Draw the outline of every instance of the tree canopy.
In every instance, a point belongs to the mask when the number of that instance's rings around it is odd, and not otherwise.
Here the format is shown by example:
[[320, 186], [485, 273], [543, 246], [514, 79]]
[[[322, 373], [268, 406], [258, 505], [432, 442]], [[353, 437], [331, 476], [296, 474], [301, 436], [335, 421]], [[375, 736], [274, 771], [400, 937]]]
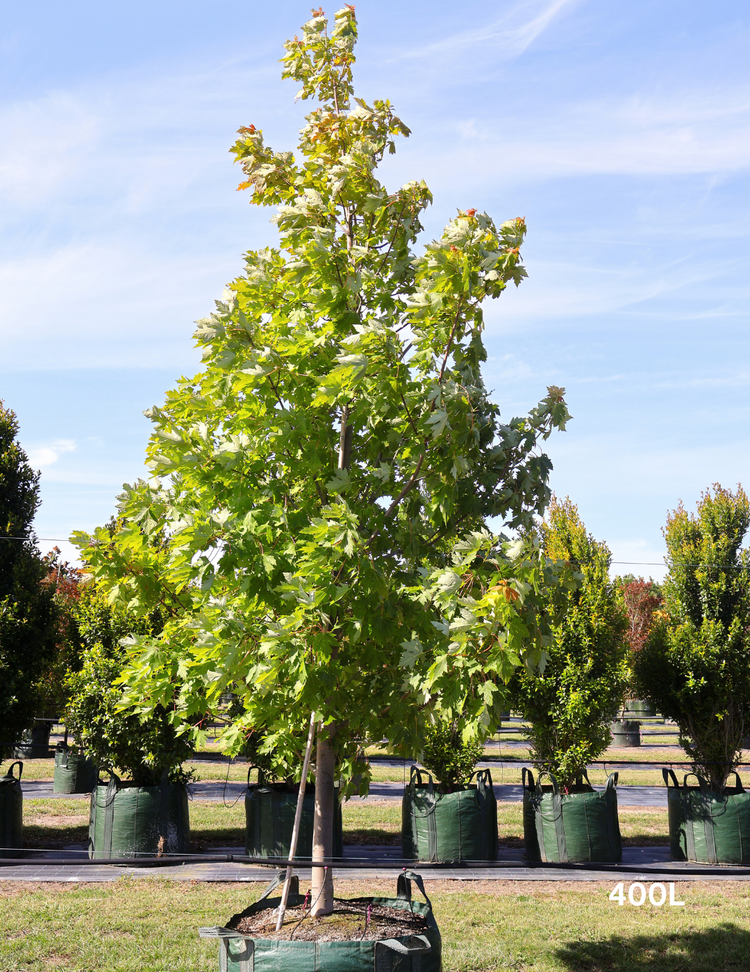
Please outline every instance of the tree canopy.
[[[610, 552], [606, 545], [587, 532], [576, 507], [569, 499], [559, 501], [555, 499], [550, 506], [548, 517], [542, 528], [544, 550], [551, 559], [568, 565], [570, 584], [565, 596], [563, 615], [553, 626], [553, 638], [543, 670], [519, 669], [513, 681], [514, 701], [531, 725], [528, 734], [532, 744], [532, 758], [538, 769], [554, 773], [562, 786], [568, 787], [578, 781], [583, 770], [610, 745], [610, 722], [615, 716], [630, 678], [627, 638], [628, 621], [619, 586], [609, 580]], [[552, 600], [560, 595], [555, 588], [549, 588], [546, 595]]]
[[748, 726], [750, 704], [750, 551], [741, 548], [750, 523], [750, 501], [741, 486], [734, 492], [716, 484], [702, 495], [695, 514], [687, 512], [682, 504], [669, 515], [665, 529], [668, 572], [664, 585], [664, 610], [656, 613], [656, 621], [642, 649], [635, 657], [635, 671], [642, 691], [662, 713], [680, 726], [682, 743], [696, 770], [718, 790], [723, 790], [729, 773], [738, 762]]
[[409, 131], [388, 101], [354, 97], [352, 78], [357, 27], [353, 6], [343, 8], [330, 26], [320, 10], [287, 45], [282, 76], [300, 84], [298, 97], [319, 102], [307, 116], [296, 154], [271, 150], [255, 126], [243, 127], [232, 150], [254, 205], [274, 207], [279, 246], [246, 253], [244, 273], [231, 283], [211, 316], [198, 322], [196, 340], [203, 353], [203, 371], [181, 381], [149, 415], [155, 428], [147, 452], [154, 479], [128, 487], [121, 500], [119, 533], [77, 536], [84, 556], [114, 597], [145, 613], [158, 602], [169, 607], [161, 636], [136, 640], [128, 676], [131, 702], [145, 713], [157, 705], [171, 705], [176, 721], [213, 711], [228, 687], [240, 695], [245, 713], [224, 735], [238, 749], [247, 731], [263, 729], [267, 745], [298, 759], [299, 735], [314, 712], [318, 724], [318, 777], [323, 743], [336, 753], [344, 778], [353, 772], [354, 741], [387, 736], [399, 752], [419, 751], [421, 724], [436, 710], [463, 717], [466, 736], [477, 739], [497, 723], [504, 682], [522, 658], [534, 665], [543, 655], [545, 632], [535, 607], [548, 565], [540, 551], [489, 533], [486, 523], [494, 517], [510, 529], [527, 528], [548, 502], [550, 461], [539, 445], [569, 418], [561, 388], [551, 388], [530, 414], [504, 422], [483, 382], [483, 304], [526, 277], [519, 252], [527, 229], [522, 218], [498, 224], [470, 207], [451, 220], [439, 238], [414, 251], [431, 193], [420, 180], [390, 191], [377, 180], [377, 165]]
[[33, 530], [33, 519], [39, 504], [39, 473], [32, 469], [18, 439], [18, 422], [14, 412], [0, 403], [0, 685], [0, 749], [13, 744], [32, 723], [39, 696], [37, 684], [42, 676], [54, 650], [55, 628], [54, 587], [43, 584], [48, 568], [39, 554]]

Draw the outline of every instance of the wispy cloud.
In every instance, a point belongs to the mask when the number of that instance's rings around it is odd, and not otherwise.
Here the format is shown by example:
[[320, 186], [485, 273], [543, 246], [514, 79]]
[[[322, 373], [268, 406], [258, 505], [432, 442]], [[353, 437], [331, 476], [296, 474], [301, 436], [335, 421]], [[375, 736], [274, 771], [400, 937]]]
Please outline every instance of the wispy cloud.
[[[675, 320], [738, 316], [741, 312], [722, 287], [712, 286], [734, 271], [734, 260], [705, 261], [701, 253], [700, 258], [688, 256], [656, 263], [650, 256], [647, 271], [638, 260], [624, 266], [604, 257], [599, 265], [583, 259], [578, 263], [563, 261], [535, 260], [528, 279], [519, 289], [509, 288], [499, 300], [486, 305], [485, 318], [489, 335], [512, 331], [536, 321], [542, 323], [574, 318], [584, 325], [587, 318], [618, 312], [637, 314], [647, 307], [649, 316], [654, 313], [654, 302], [667, 301], [668, 311], [664, 311], [665, 318]], [[741, 308], [748, 296], [746, 292], [732, 294]], [[686, 311], [678, 300], [692, 299], [692, 306]]]
[[501, 17], [481, 27], [466, 31], [403, 53], [401, 58], [421, 58], [443, 55], [459, 54], [467, 49], [482, 46], [492, 46], [494, 56], [519, 57], [541, 35], [564, 10], [574, 8], [581, 0], [527, 0], [517, 4]]
[[[566, 177], [599, 173], [630, 175], [720, 173], [742, 170], [750, 166], [750, 91], [719, 90], [695, 91], [650, 98], [636, 97], [620, 98], [614, 97], [560, 107], [554, 118], [536, 119], [533, 130], [519, 131], [519, 118], [510, 126], [504, 125], [504, 140], [483, 141], [482, 154], [487, 164], [488, 155], [500, 171], [517, 175]], [[464, 125], [462, 131], [467, 145], [471, 140]]]
[[76, 439], [57, 439], [48, 443], [33, 445], [27, 449], [28, 460], [32, 468], [43, 470], [55, 464], [64, 454], [75, 451], [77, 447]]

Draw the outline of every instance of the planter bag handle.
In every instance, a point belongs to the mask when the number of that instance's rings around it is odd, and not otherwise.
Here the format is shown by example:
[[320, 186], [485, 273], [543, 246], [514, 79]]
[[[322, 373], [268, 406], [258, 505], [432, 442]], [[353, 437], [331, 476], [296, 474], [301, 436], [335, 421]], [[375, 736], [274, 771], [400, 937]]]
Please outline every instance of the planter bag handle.
[[406, 941], [418, 943], [413, 946], [396, 938], [379, 940], [375, 942], [375, 968], [379, 968], [381, 963], [379, 962], [377, 954], [378, 950], [384, 948], [389, 949], [403, 955], [419, 955], [427, 953], [431, 951], [432, 945], [425, 935], [410, 935]]
[[[256, 904], [269, 898], [272, 892], [284, 882], [286, 878], [286, 870], [280, 870], [265, 889], [263, 893], [257, 901]], [[299, 895], [299, 876], [293, 873], [290, 883], [290, 896]]]
[[531, 769], [527, 767], [523, 767], [522, 772], [522, 787], [526, 789], [526, 783], [527, 775], [529, 780], [528, 789], [533, 791], [535, 787], [534, 777]]
[[219, 966], [220, 972], [228, 972], [229, 966], [229, 942], [233, 940], [243, 942], [239, 954], [236, 949], [232, 955], [232, 969], [236, 972], [252, 972], [254, 965], [254, 940], [234, 930], [223, 927], [205, 927], [197, 929], [200, 938], [214, 938], [219, 940]]
[[559, 797], [559, 789], [557, 781], [554, 775], [549, 772], [545, 771], [540, 773], [536, 782], [536, 789], [538, 793], [542, 794], [542, 778], [547, 777], [550, 779], [552, 787], [553, 795]]
[[[19, 760], [15, 760], [9, 767], [4, 778], [0, 782], [2, 782], [6, 785], [10, 785], [12, 781], [20, 783], [23, 770], [23, 762]], [[18, 777], [14, 777], [13, 770], [17, 765], [19, 768]]]
[[[543, 795], [542, 780], [544, 776], [549, 777], [552, 787], [552, 816], [546, 820], [553, 823], [555, 833], [559, 862], [564, 863], [568, 861], [567, 845], [563, 819], [562, 800], [557, 781], [553, 774], [546, 772], [542, 772], [538, 775], [535, 793], [541, 801]], [[538, 809], [534, 814], [539, 848], [543, 861], [547, 861], [545, 850], [544, 831], [545, 818], [543, 816], [540, 805]]]
[[744, 788], [742, 785], [740, 777], [736, 770], [731, 770], [729, 776], [734, 775], [737, 784], [736, 788], [743, 792], [744, 792]]
[[619, 778], [619, 771], [615, 771], [609, 774], [608, 774], [605, 786], [605, 793], [608, 793], [616, 788]]
[[419, 873], [409, 869], [404, 869], [397, 879], [397, 898], [403, 900], [411, 902], [411, 881], [414, 881], [428, 906], [432, 908], [431, 902], [426, 892], [422, 877]]
[[472, 774], [472, 780], [475, 776], [476, 778], [477, 787], [484, 796], [487, 789], [492, 790], [493, 785], [492, 782], [491, 773], [489, 768], [484, 768], [476, 771]]
[[[411, 767], [409, 786], [415, 786], [415, 776], [417, 785], [424, 785], [421, 771], [415, 766]], [[429, 772], [425, 771], [425, 774], [427, 778], [427, 794], [432, 800], [434, 805], [434, 794], [435, 790], [433, 777]]]
[[[662, 769], [663, 780], [668, 790], [670, 786], [679, 789], [679, 783], [675, 774], [672, 768], [665, 768]], [[669, 783], [671, 778], [671, 784]]]

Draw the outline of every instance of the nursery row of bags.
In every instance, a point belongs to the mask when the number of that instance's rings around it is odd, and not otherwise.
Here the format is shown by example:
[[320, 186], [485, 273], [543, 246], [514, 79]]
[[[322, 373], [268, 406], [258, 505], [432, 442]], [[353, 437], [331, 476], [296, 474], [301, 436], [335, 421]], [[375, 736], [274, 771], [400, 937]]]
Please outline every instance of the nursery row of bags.
[[[610, 775], [603, 790], [594, 790], [586, 778], [563, 793], [551, 775], [543, 774], [535, 780], [531, 770], [523, 769], [523, 817], [526, 857], [537, 862], [619, 862], [622, 854], [616, 799], [617, 772]], [[402, 801], [402, 851], [404, 859], [427, 861], [494, 861], [497, 857], [498, 845], [496, 800], [489, 769], [478, 771], [472, 784], [444, 794], [414, 766]], [[102, 859], [189, 853], [190, 830], [186, 786], [163, 781], [159, 786], [141, 787], [125, 784], [113, 776], [108, 784], [98, 784], [93, 791], [90, 805], [89, 856]], [[703, 779], [689, 787], [687, 775], [680, 786], [672, 770], [663, 770], [667, 791], [670, 846], [672, 859], [712, 864], [750, 864], [750, 793], [743, 788], [739, 776], [721, 793], [711, 790]], [[284, 859], [288, 856], [296, 804], [296, 786], [265, 782], [248, 786], [246, 797], [246, 853], [251, 857]], [[22, 847], [22, 763], [16, 761], [0, 781], [0, 845], [6, 853]], [[311, 786], [305, 796], [298, 846], [298, 857], [311, 858], [314, 791]], [[343, 842], [341, 808], [337, 800], [334, 824], [334, 857], [342, 856]]]

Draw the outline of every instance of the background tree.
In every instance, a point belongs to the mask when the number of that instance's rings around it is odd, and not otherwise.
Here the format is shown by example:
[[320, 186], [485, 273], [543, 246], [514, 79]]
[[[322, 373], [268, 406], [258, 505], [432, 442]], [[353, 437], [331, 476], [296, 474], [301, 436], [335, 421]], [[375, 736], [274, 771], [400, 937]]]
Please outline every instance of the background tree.
[[32, 469], [18, 439], [18, 424], [15, 414], [0, 402], [0, 750], [18, 742], [24, 730], [31, 726], [39, 700], [38, 683], [54, 652], [56, 619], [52, 587], [42, 583], [47, 573], [46, 564], [39, 554], [32, 528], [33, 519], [39, 504], [39, 474]]
[[55, 612], [55, 645], [35, 686], [37, 697], [37, 714], [49, 718], [63, 716], [68, 696], [66, 681], [70, 673], [80, 670], [82, 645], [76, 618], [79, 600], [83, 587], [84, 577], [81, 571], [61, 560], [59, 548], [55, 547], [44, 557], [45, 575], [42, 584], [52, 589]]
[[647, 581], [641, 577], [636, 578], [632, 575], [618, 578], [618, 584], [621, 591], [627, 615], [629, 628], [627, 636], [630, 649], [632, 653], [638, 652], [643, 646], [650, 632], [654, 619], [655, 612], [661, 608], [663, 599], [660, 586], [651, 579]]
[[65, 714], [66, 728], [82, 751], [94, 758], [100, 771], [118, 772], [138, 786], [153, 786], [159, 784], [163, 773], [167, 772], [170, 782], [182, 782], [187, 778], [180, 766], [193, 750], [188, 736], [179, 735], [165, 707], [157, 707], [145, 719], [137, 712], [123, 712], [120, 705], [123, 691], [120, 680], [127, 657], [127, 640], [137, 634], [153, 634], [161, 628], [162, 622], [158, 610], [148, 617], [138, 617], [120, 605], [110, 605], [104, 593], [88, 582], [71, 608], [71, 620], [76, 629], [81, 651], [78, 668], [69, 672], [65, 684], [67, 699]]
[[553, 626], [553, 638], [544, 667], [539, 670], [519, 669], [512, 685], [513, 700], [531, 726], [528, 732], [532, 745], [532, 761], [539, 770], [553, 773], [562, 787], [567, 788], [580, 781], [582, 770], [609, 746], [611, 739], [609, 724], [616, 714], [629, 679], [627, 635], [628, 623], [618, 586], [609, 580], [610, 553], [606, 545], [587, 532], [575, 505], [568, 499], [561, 502], [553, 499], [542, 532], [544, 552], [552, 559], [565, 563], [576, 576], [567, 593], [563, 618]]
[[737, 765], [746, 729], [746, 714], [750, 709], [750, 553], [741, 546], [750, 522], [750, 502], [741, 485], [735, 493], [715, 484], [712, 491], [703, 493], [695, 514], [689, 514], [681, 504], [669, 515], [665, 530], [668, 572], [664, 585], [664, 610], [658, 614], [652, 632], [636, 658], [636, 675], [641, 693], [680, 727], [683, 746], [693, 764], [693, 770], [707, 779], [715, 790], [723, 791], [730, 771]]
[[[233, 150], [255, 204], [275, 207], [280, 246], [247, 253], [245, 274], [232, 283], [212, 316], [200, 322], [195, 336], [203, 352], [203, 371], [168, 393], [164, 407], [149, 410], [155, 429], [147, 452], [157, 480], [130, 487], [121, 499], [122, 528], [113, 542], [101, 533], [78, 537], [85, 559], [116, 596], [146, 612], [156, 601], [190, 600], [190, 609], [169, 617], [160, 638], [140, 638], [128, 673], [131, 700], [143, 710], [171, 698], [178, 674], [182, 685], [175, 720], [215, 710], [227, 685], [240, 692], [245, 713], [225, 734], [226, 745], [239, 748], [248, 732], [263, 730], [266, 746], [292, 752], [311, 720], [316, 728], [314, 860], [331, 858], [334, 774], [361, 775], [356, 742], [388, 736], [395, 750], [412, 754], [421, 749], [421, 726], [433, 710], [449, 720], [461, 714], [466, 738], [480, 738], [498, 722], [500, 686], [523, 656], [532, 665], [544, 649], [544, 631], [537, 622], [536, 603], [550, 570], [539, 550], [491, 536], [483, 527], [488, 516], [526, 528], [547, 503], [550, 463], [538, 444], [569, 417], [560, 389], [553, 388], [530, 414], [504, 424], [483, 383], [482, 304], [525, 276], [519, 253], [526, 226], [520, 218], [500, 225], [472, 209], [462, 211], [418, 257], [412, 251], [431, 192], [419, 181], [390, 192], [375, 178], [378, 163], [408, 131], [386, 100], [369, 103], [353, 96], [352, 69], [357, 31], [353, 6], [337, 12], [332, 32], [320, 11], [286, 47], [283, 75], [300, 84], [299, 97], [319, 99], [301, 132], [299, 156], [271, 150], [255, 126], [244, 127]], [[157, 582], [149, 591], [142, 558], [151, 532], [168, 538]], [[330, 910], [332, 895], [317, 867], [312, 891], [318, 912]]]

